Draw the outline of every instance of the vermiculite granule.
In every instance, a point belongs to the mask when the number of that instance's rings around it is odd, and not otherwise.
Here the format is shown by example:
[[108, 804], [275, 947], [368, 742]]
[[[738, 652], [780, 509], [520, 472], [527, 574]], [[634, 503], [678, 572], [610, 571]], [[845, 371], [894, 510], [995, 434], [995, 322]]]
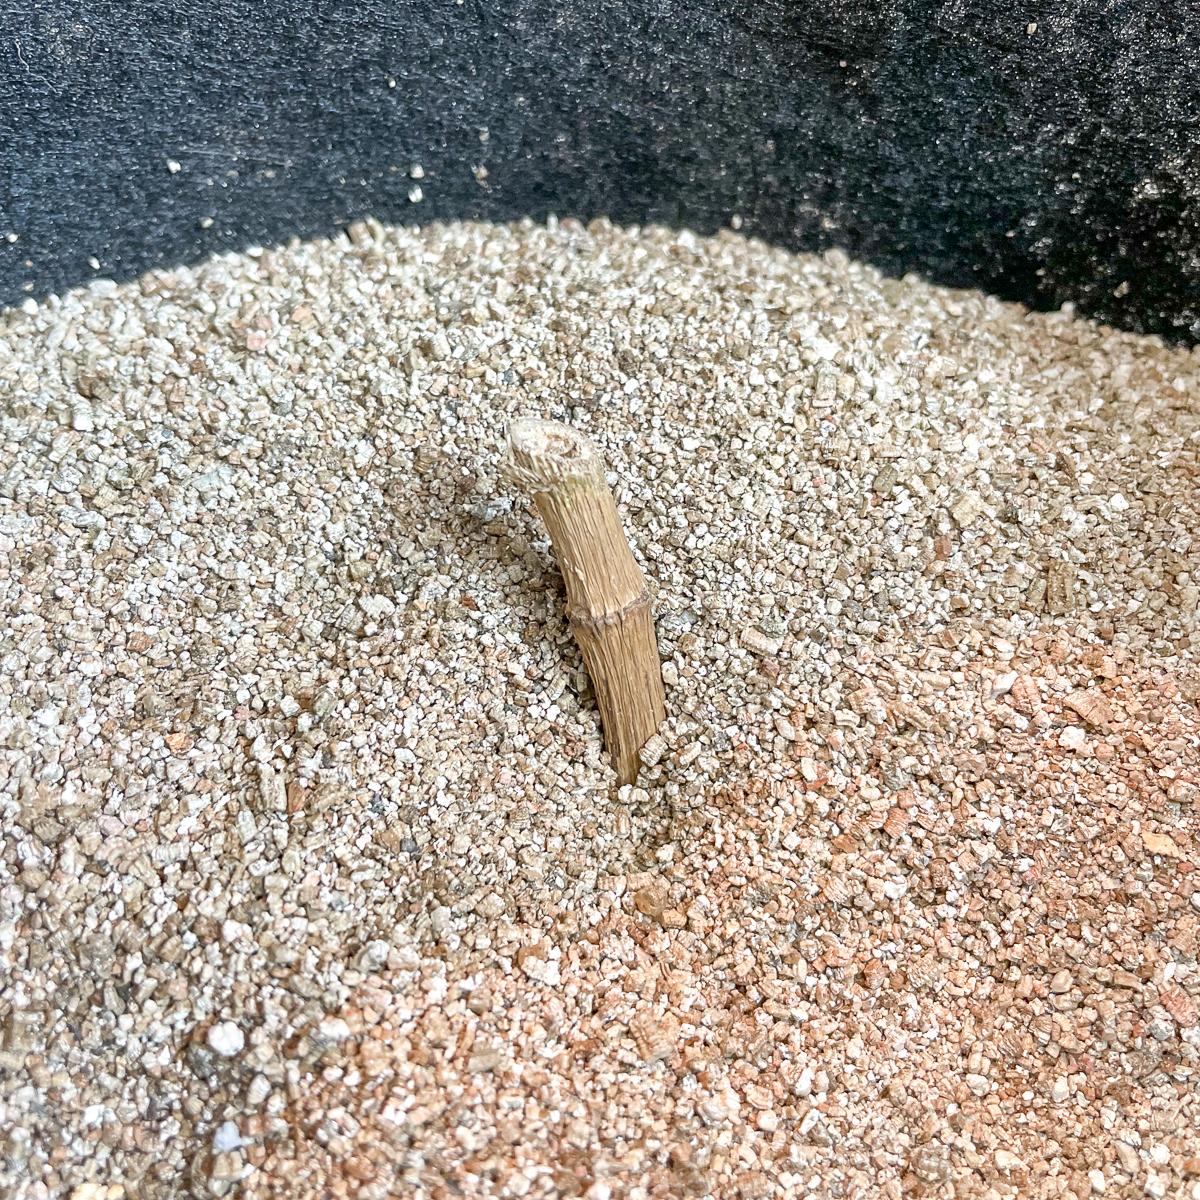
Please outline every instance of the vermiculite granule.
[[[740, 238], [560, 223], [387, 229], [365, 221], [340, 238], [233, 256], [0, 314], [0, 873], [0, 1191], [23, 1200], [166, 1200], [183, 1195], [287, 1198], [1048, 1197], [1199, 1195], [1200, 757], [1200, 356], [1147, 339], [822, 257], [791, 254]], [[635, 787], [617, 789], [541, 522], [500, 470], [508, 423], [525, 415], [565, 421], [595, 440], [611, 469], [623, 524], [652, 589], [669, 711]]]

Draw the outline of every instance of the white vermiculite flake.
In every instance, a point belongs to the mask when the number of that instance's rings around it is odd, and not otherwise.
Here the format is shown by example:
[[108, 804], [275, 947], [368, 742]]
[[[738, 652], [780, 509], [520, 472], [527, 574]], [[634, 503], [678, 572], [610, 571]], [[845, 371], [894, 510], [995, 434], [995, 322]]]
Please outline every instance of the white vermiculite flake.
[[206, 1037], [208, 1046], [217, 1054], [223, 1057], [231, 1057], [240, 1053], [244, 1047], [245, 1039], [243, 1032], [236, 1024], [226, 1021], [215, 1023], [209, 1030]]

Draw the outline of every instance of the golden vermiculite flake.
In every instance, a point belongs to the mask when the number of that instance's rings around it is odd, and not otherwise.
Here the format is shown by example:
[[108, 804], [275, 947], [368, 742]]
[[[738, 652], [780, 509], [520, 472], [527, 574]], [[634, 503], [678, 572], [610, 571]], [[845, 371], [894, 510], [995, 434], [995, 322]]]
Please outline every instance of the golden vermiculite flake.
[[1057, 559], [1047, 564], [1045, 602], [1047, 612], [1052, 615], [1063, 615], [1072, 611], [1076, 608], [1075, 585], [1075, 568], [1070, 564]]
[[956, 500], [951, 509], [951, 515], [960, 528], [965, 528], [972, 524], [978, 517], [986, 511], [986, 506], [981, 497], [974, 493], [965, 493]]
[[1113, 718], [1112, 709], [1103, 694], [1094, 689], [1083, 689], [1072, 693], [1064, 699], [1064, 705], [1084, 719], [1089, 725], [1102, 730], [1108, 730]]
[[1034, 716], [1040, 711], [1041, 703], [1037, 684], [1029, 675], [1018, 675], [1012, 686], [1010, 693], [1011, 704], [1019, 712], [1030, 717]]
[[676, 1051], [680, 1029], [679, 1021], [669, 1014], [658, 1016], [650, 1012], [639, 1012], [630, 1021], [629, 1030], [640, 1058], [647, 1062], [659, 1062], [670, 1058]]

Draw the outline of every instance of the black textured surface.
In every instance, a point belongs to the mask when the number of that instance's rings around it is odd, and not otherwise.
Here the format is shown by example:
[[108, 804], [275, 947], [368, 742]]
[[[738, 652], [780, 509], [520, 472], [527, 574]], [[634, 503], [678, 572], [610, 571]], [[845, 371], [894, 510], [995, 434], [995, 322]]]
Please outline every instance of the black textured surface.
[[[1200, 6], [1193, 0], [758, 0], [606, 0], [395, 0], [118, 4], [45, 0], [0, 12], [0, 240], [0, 304], [61, 289], [99, 274], [123, 279], [151, 265], [192, 261], [218, 250], [328, 231], [359, 214], [390, 220], [606, 213], [623, 222], [652, 220], [712, 230], [739, 214], [745, 231], [800, 249], [837, 245], [894, 273], [908, 270], [1045, 307], [1073, 300], [1081, 310], [1124, 327], [1195, 341], [1200, 334]], [[410, 203], [410, 163], [423, 165], [422, 202]]]

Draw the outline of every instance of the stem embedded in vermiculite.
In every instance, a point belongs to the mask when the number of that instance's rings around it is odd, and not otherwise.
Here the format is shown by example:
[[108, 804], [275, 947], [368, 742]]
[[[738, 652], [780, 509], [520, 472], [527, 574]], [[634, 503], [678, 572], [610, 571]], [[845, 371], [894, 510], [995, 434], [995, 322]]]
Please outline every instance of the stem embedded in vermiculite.
[[568, 616], [596, 694], [608, 747], [621, 782], [632, 782], [638, 773], [638, 751], [657, 730], [665, 715], [664, 689], [648, 589], [625, 537], [612, 493], [605, 480], [603, 459], [591, 441], [568, 426], [551, 421], [521, 420], [510, 427], [510, 465], [513, 475], [531, 494], [548, 531], [566, 585]]

